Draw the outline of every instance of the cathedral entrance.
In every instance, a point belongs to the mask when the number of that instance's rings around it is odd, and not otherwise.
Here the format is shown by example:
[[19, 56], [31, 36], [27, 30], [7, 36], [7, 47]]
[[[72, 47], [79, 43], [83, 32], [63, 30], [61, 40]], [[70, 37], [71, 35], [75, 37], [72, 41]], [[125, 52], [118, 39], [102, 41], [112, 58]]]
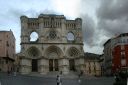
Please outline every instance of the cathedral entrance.
[[69, 66], [71, 71], [75, 71], [75, 63], [74, 59], [70, 59], [69, 62]]
[[62, 51], [59, 47], [55, 46], [50, 46], [46, 49], [45, 54], [45, 56], [47, 56], [49, 60], [49, 71], [59, 71], [59, 60], [62, 55], [63, 55]]
[[49, 71], [58, 71], [59, 70], [58, 65], [58, 59], [50, 59], [49, 62]]
[[32, 59], [32, 72], [37, 72], [38, 70], [38, 68], [37, 59]]

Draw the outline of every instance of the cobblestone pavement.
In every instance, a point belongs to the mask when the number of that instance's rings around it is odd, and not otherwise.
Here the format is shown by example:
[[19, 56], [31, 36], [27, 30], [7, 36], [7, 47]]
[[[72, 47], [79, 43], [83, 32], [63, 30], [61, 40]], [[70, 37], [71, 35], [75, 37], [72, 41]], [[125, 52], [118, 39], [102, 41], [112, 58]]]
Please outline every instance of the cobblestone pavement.
[[[15, 76], [11, 75], [8, 75], [4, 73], [0, 73], [0, 79], [1, 85], [56, 85], [56, 78], [54, 77], [39, 77], [35, 76], [37, 77], [31, 76], [19, 75]], [[81, 84], [78, 83], [78, 79], [76, 78], [62, 78], [62, 85], [113, 85], [114, 79], [111, 77], [98, 77], [100, 78], [92, 77], [83, 77], [85, 78], [81, 78]]]

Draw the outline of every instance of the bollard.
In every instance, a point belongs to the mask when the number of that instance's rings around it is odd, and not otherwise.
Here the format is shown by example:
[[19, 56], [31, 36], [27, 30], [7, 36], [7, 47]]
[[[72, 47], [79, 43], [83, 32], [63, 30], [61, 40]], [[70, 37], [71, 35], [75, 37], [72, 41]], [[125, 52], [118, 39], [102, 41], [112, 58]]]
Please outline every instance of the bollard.
[[0, 80], [0, 85], [2, 85], [1, 82]]
[[14, 76], [16, 76], [16, 72], [14, 72]]
[[128, 85], [128, 77], [127, 79], [127, 85]]
[[79, 85], [81, 84], [81, 79], [78, 79], [78, 81]]

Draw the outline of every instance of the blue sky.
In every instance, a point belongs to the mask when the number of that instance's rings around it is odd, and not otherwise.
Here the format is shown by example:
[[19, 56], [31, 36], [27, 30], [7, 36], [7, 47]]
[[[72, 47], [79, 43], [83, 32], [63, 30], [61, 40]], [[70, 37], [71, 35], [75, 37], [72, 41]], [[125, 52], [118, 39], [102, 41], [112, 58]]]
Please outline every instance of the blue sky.
[[[95, 18], [94, 13], [94, 12], [96, 5], [94, 5], [94, 2], [90, 2], [90, 0], [86, 0], [87, 3], [85, 4], [82, 3], [82, 0], [10, 0], [12, 1], [4, 0], [0, 0], [0, 6], [1, 6], [0, 10], [3, 10], [1, 11], [0, 12], [0, 30], [10, 30], [10, 28], [13, 32], [16, 38], [16, 52], [20, 52], [20, 28], [21, 30], [20, 23], [20, 16], [23, 15], [27, 15], [29, 17], [36, 17], [41, 13], [63, 14], [68, 18], [71, 19], [73, 19], [77, 17], [80, 17], [80, 14], [88, 14], [93, 17]], [[81, 6], [85, 6], [85, 10], [84, 12]], [[93, 11], [89, 11], [88, 9], [92, 10]], [[93, 1], [97, 2], [96, 0]], [[94, 6], [91, 6], [92, 5]]]
[[[44, 13], [50, 14], [48, 13], [55, 14], [62, 14], [66, 16], [66, 18], [70, 19], [74, 19], [78, 17], [81, 17], [83, 20], [83, 27], [84, 45], [84, 51], [86, 52], [90, 52], [100, 54], [104, 53], [103, 52], [103, 45], [106, 41], [106, 40], [110, 38], [116, 34], [124, 32], [128, 31], [127, 30], [127, 25], [128, 23], [125, 18], [127, 18], [128, 13], [126, 12], [128, 8], [126, 3], [128, 3], [128, 1], [126, 0], [10, 0], [12, 1], [4, 0], [0, 0], [0, 24], [0, 31], [3, 30], [12, 30], [16, 38], [16, 52], [20, 52], [20, 29], [21, 31], [20, 22], [20, 17], [21, 15], [25, 15], [29, 17], [37, 17], [40, 13]], [[121, 15], [123, 15], [124, 16], [120, 18]], [[124, 22], [125, 23], [120, 23], [120, 22]], [[122, 28], [122, 30], [119, 29]], [[121, 10], [123, 9], [124, 11]]]

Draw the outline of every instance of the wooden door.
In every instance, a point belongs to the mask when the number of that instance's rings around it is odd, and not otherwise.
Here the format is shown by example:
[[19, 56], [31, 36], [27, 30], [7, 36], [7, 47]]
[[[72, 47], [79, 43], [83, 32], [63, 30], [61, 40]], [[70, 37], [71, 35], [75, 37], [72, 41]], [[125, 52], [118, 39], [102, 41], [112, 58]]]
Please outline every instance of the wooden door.
[[70, 59], [69, 62], [70, 69], [71, 71], [75, 71], [75, 63], [74, 59]]
[[53, 71], [53, 59], [50, 59], [49, 62], [49, 71]]
[[58, 59], [55, 59], [54, 62], [55, 67], [54, 65], [55, 68], [55, 72], [56, 71], [60, 70], [58, 68]]
[[32, 72], [37, 72], [38, 70], [38, 68], [37, 59], [32, 59]]

